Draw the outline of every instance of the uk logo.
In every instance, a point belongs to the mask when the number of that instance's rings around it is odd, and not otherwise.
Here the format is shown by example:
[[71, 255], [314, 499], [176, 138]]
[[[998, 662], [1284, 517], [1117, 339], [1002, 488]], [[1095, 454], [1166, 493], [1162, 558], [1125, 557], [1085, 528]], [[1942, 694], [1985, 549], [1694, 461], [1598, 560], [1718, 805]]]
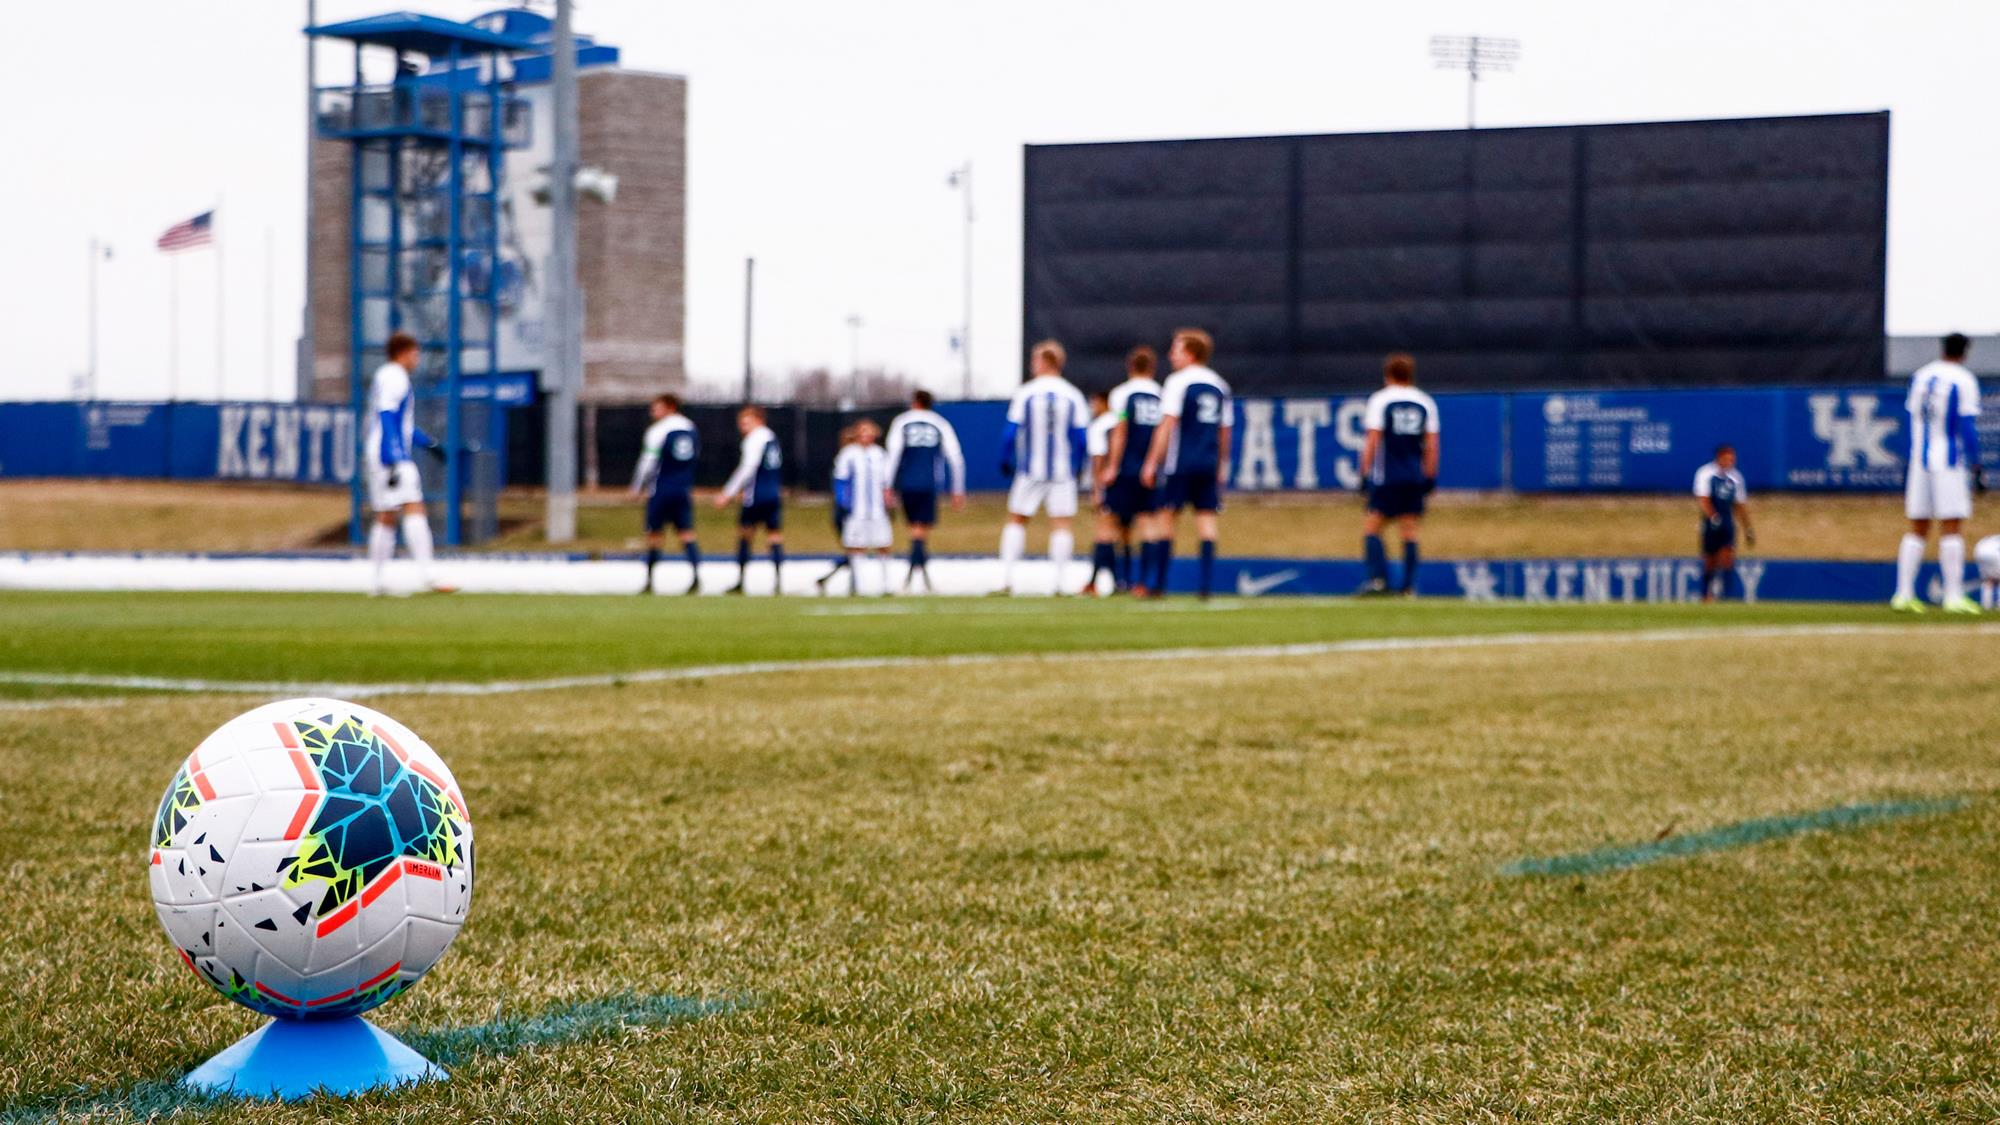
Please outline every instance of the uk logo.
[[[1813, 436], [1827, 446], [1826, 465], [1828, 469], [1893, 469], [1900, 465], [1900, 459], [1887, 448], [1888, 439], [1898, 430], [1898, 424], [1893, 418], [1876, 418], [1879, 396], [1868, 392], [1845, 394], [1817, 394], [1807, 397]], [[1840, 413], [1845, 398], [1846, 416]]]

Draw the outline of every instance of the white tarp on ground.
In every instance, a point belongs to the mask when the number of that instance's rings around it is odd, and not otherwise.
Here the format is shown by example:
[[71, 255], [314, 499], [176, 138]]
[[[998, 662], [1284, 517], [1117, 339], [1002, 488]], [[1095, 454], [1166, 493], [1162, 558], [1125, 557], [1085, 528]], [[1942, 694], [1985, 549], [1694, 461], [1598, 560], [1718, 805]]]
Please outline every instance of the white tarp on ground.
[[[0, 553], [0, 589], [170, 591], [368, 592], [372, 571], [367, 559], [335, 556], [224, 556], [145, 554]], [[640, 561], [575, 559], [558, 556], [456, 557], [439, 559], [435, 577], [473, 593], [635, 594], [643, 584], [644, 566]], [[927, 567], [940, 595], [983, 595], [1001, 587], [1002, 569], [997, 559], [935, 558]], [[834, 560], [819, 556], [789, 559], [783, 568], [783, 592], [789, 595], [816, 595], [816, 580], [829, 572]], [[1020, 563], [1016, 575], [1017, 593], [1047, 595], [1053, 591], [1053, 566], [1046, 559]], [[704, 593], [718, 594], [735, 584], [739, 572], [732, 556], [725, 561], [705, 560], [701, 574]], [[664, 559], [655, 572], [656, 591], [677, 596], [688, 584], [687, 564], [676, 554]], [[763, 596], [772, 593], [773, 572], [767, 556], [760, 554], [750, 564], [746, 592]], [[413, 564], [400, 558], [388, 567], [390, 593], [413, 593], [418, 579]], [[1067, 590], [1079, 591], [1090, 569], [1087, 561], [1070, 563], [1065, 576]], [[878, 593], [880, 572], [871, 560], [861, 563], [863, 594]], [[888, 562], [890, 587], [900, 591], [908, 565], [900, 558]], [[852, 571], [832, 580], [828, 593], [846, 595]]]

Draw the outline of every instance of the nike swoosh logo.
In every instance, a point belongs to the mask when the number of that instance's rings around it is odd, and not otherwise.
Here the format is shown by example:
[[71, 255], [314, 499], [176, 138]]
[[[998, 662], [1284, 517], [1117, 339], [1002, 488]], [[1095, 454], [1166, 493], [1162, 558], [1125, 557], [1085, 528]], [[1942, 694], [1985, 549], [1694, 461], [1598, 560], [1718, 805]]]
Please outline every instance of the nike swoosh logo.
[[1247, 573], [1239, 572], [1237, 580], [1237, 594], [1243, 597], [1256, 597], [1299, 577], [1301, 573], [1295, 569], [1286, 569], [1258, 578], [1253, 578]]

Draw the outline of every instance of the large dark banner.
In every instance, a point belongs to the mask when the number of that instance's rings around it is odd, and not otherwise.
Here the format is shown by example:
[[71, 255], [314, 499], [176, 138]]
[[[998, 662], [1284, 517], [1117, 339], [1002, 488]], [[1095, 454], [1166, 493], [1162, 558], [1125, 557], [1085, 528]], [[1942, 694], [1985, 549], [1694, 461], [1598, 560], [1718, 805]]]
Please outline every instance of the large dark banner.
[[1241, 392], [1276, 393], [1353, 390], [1378, 383], [1381, 355], [1399, 349], [1418, 355], [1420, 382], [1439, 389], [1538, 389], [1637, 386], [1852, 383], [1880, 378], [1883, 369], [1888, 113], [1570, 127], [1034, 146], [1026, 149], [1024, 303], [1026, 340], [1054, 336], [1070, 347], [1074, 376], [1086, 384], [1109, 383], [1134, 342], [1164, 343], [1175, 326], [1205, 326], [1217, 336], [1217, 366]]

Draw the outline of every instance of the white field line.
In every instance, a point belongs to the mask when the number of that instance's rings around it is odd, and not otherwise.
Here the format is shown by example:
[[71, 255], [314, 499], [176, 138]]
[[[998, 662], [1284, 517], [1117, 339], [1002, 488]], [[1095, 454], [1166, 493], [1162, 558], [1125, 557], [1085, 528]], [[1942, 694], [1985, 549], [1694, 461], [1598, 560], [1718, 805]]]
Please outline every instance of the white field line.
[[1945, 633], [1913, 625], [1820, 624], [1816, 625], [1656, 629], [1615, 632], [1566, 632], [1394, 637], [1286, 644], [1034, 653], [986, 653], [925, 656], [884, 656], [761, 661], [651, 669], [525, 680], [342, 683], [336, 682], [260, 681], [30, 672], [0, 672], [0, 684], [104, 688], [137, 691], [246, 695], [278, 697], [325, 696], [354, 699], [389, 696], [485, 696], [799, 672], [928, 667], [969, 667], [1008, 664], [1062, 664], [1102, 660], [1159, 661], [1224, 658], [1275, 658], [1535, 646], [1540, 647], [1824, 637], [1885, 637], [1927, 635], [2000, 635], [2000, 624], [1975, 625]]

